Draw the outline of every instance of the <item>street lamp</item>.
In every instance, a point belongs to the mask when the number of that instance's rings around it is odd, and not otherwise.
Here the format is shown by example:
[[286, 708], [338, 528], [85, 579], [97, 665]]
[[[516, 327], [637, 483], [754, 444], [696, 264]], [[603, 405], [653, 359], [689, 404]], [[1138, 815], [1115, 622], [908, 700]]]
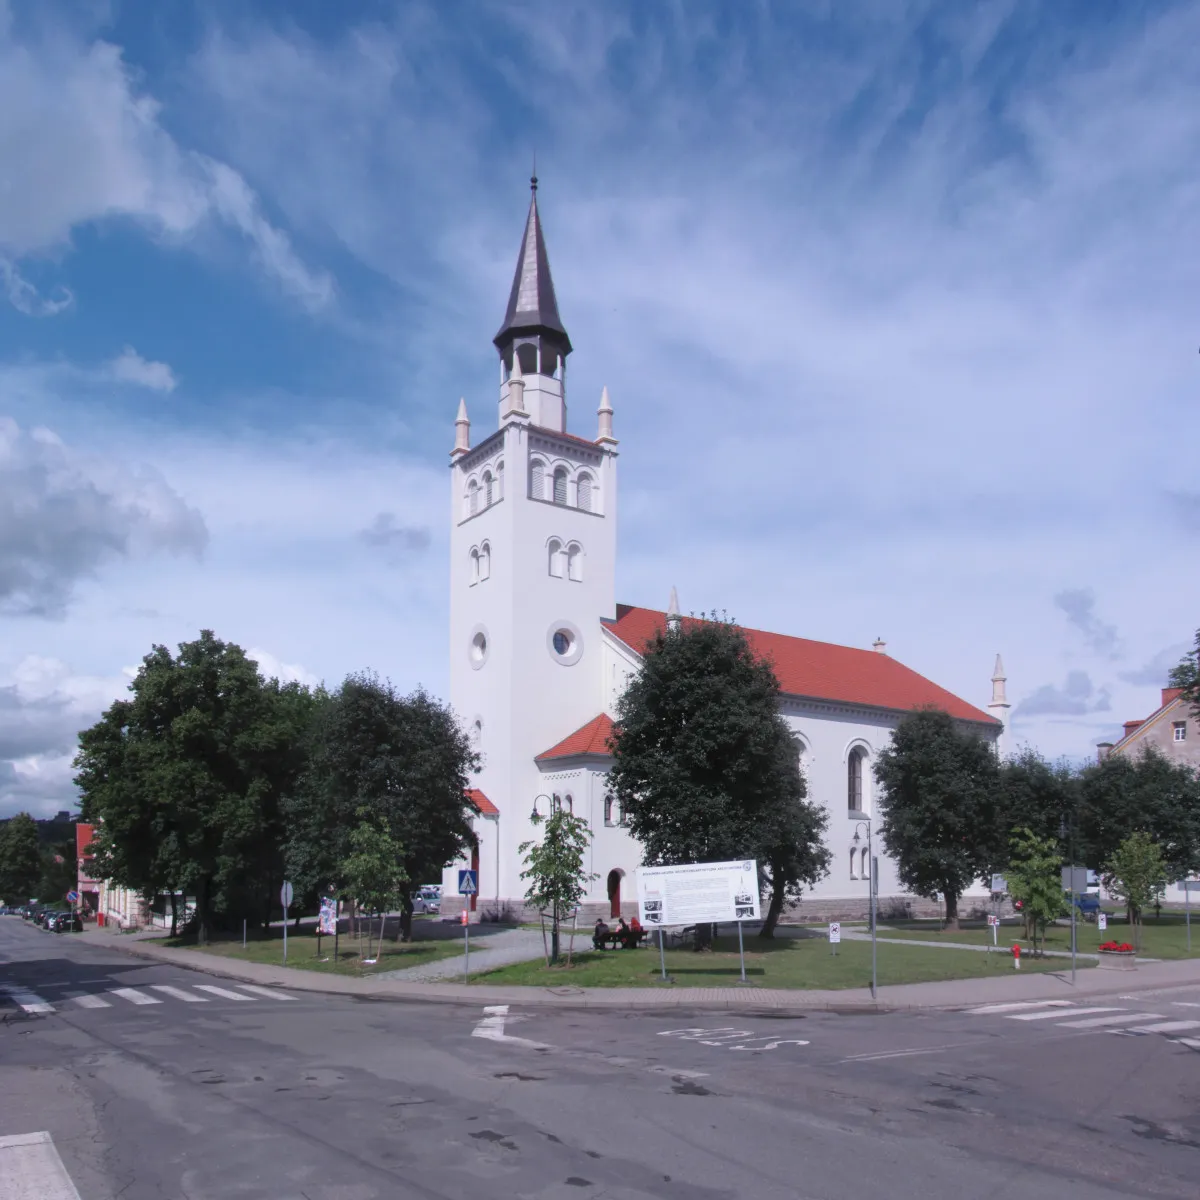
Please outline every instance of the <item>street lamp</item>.
[[877, 942], [876, 919], [876, 866], [873, 853], [871, 825], [871, 820], [867, 818], [856, 823], [853, 840], [856, 845], [860, 842], [860, 829], [865, 826], [869, 867], [867, 876], [868, 880], [870, 925], [872, 951], [871, 994], [873, 999], [877, 999]]
[[1068, 852], [1071, 901], [1071, 947], [1072, 969], [1072, 986], [1076, 985], [1076, 948], [1077, 944], [1076, 927], [1077, 910], [1076, 893], [1076, 870], [1074, 858], [1074, 824], [1073, 820], [1068, 824], [1064, 816], [1060, 821], [1059, 835], [1060, 841], [1068, 840]]

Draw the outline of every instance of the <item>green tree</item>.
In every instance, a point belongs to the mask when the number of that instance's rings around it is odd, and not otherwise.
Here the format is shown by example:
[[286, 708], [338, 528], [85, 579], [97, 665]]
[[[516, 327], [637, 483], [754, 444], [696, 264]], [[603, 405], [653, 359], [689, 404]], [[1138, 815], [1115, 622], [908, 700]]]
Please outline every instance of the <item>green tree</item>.
[[256, 665], [238, 646], [221, 641], [206, 629], [197, 640], [180, 645], [177, 657], [158, 645], [146, 656], [130, 688], [132, 699], [115, 702], [96, 725], [82, 734], [76, 762], [84, 819], [96, 824], [96, 872], [150, 898], [160, 889], [195, 895], [197, 932], [201, 943], [207, 941], [216, 913], [244, 910], [250, 896], [265, 904], [282, 875], [280, 803], [293, 785], [304, 755], [305, 715], [312, 702], [305, 688], [261, 679]]
[[990, 852], [986, 874], [1006, 872], [1013, 848], [1013, 833], [1020, 830], [1029, 830], [1039, 838], [1056, 840], [1061, 825], [1070, 818], [1078, 803], [1078, 775], [1067, 763], [1050, 764], [1031, 748], [1025, 748], [999, 765], [993, 848]]
[[964, 890], [984, 874], [994, 853], [997, 817], [998, 765], [993, 749], [983, 738], [958, 726], [946, 712], [925, 708], [901, 719], [889, 745], [877, 758], [874, 773], [881, 786], [880, 806], [883, 818], [880, 831], [886, 851], [896, 861], [900, 880], [907, 888], [921, 895], [944, 894], [947, 927], [958, 929], [958, 901]]
[[1026, 938], [1037, 952], [1039, 930], [1041, 935], [1041, 953], [1045, 951], [1045, 931], [1047, 923], [1063, 915], [1068, 911], [1062, 887], [1062, 852], [1056, 839], [1037, 835], [1032, 829], [1027, 827], [1016, 830], [1011, 840], [1011, 848], [1006, 873], [1009, 894], [1013, 900], [1021, 902]]
[[466, 852], [472, 842], [471, 809], [465, 796], [469, 772], [477, 768], [477, 757], [451, 711], [421, 690], [402, 697], [391, 684], [369, 674], [351, 674], [334, 693], [318, 697], [306, 766], [284, 806], [287, 833], [286, 862], [290, 878], [307, 901], [328, 886], [339, 892], [346, 885], [340, 871], [350, 852], [349, 836], [362, 809], [382, 819], [404, 848], [404, 882], [401, 898], [404, 937], [411, 936], [412, 886], [439, 876], [443, 868]]
[[63, 901], [68, 892], [76, 888], [78, 876], [74, 841], [63, 841], [39, 847], [40, 871], [36, 891], [39, 899], [47, 903]]
[[9, 904], [25, 904], [34, 896], [42, 868], [39, 850], [37, 825], [28, 812], [20, 812], [0, 826], [0, 894]]
[[1200, 721], [1200, 629], [1196, 630], [1193, 649], [1183, 656], [1178, 664], [1170, 671], [1168, 681], [1170, 686], [1182, 689], [1184, 699], [1189, 705], [1193, 716]]
[[[403, 865], [404, 847], [393, 835], [384, 817], [363, 807], [358, 814], [358, 823], [349, 830], [347, 840], [348, 852], [339, 872], [344, 881], [345, 897], [354, 899], [357, 905], [369, 914], [381, 916], [380, 943], [383, 936], [383, 921], [387, 913], [398, 907], [404, 887], [408, 880]], [[371, 951], [371, 928], [368, 924], [368, 958]]]
[[552, 921], [552, 941], [548, 961], [557, 965], [560, 951], [560, 922], [562, 917], [576, 908], [585, 894], [589, 883], [598, 877], [584, 870], [585, 853], [592, 838], [588, 824], [583, 818], [573, 816], [559, 805], [547, 819], [535, 814], [531, 822], [536, 826], [545, 823], [546, 829], [540, 842], [526, 841], [518, 847], [526, 866], [520, 877], [528, 882], [526, 901], [543, 913], [550, 912]]
[[1141, 920], [1143, 911], [1152, 904], [1166, 883], [1166, 866], [1162, 849], [1150, 833], [1143, 831], [1136, 831], [1125, 837], [1104, 866], [1103, 875], [1104, 885], [1109, 894], [1126, 904], [1129, 921], [1134, 931], [1135, 947], [1141, 948]]
[[762, 932], [769, 937], [786, 898], [826, 873], [829, 859], [820, 839], [827, 817], [808, 801], [796, 743], [779, 712], [779, 685], [770, 663], [756, 658], [739, 626], [714, 614], [659, 633], [643, 648], [643, 665], [619, 701], [609, 782], [648, 865], [671, 865], [753, 857], [759, 862], [772, 897]]

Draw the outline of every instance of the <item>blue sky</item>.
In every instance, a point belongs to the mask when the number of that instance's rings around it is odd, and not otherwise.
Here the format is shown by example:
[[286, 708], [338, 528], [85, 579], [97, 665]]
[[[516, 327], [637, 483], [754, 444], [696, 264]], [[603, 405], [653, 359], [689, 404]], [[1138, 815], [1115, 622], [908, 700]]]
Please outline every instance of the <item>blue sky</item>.
[[333, 682], [362, 667], [445, 694], [448, 495], [445, 469], [458, 398], [465, 395], [477, 437], [496, 419], [494, 348], [523, 223], [532, 151], [561, 312], [572, 337], [571, 429], [593, 437], [600, 387], [609, 386], [621, 448], [619, 596], [661, 608], [675, 584], [685, 610], [725, 609], [746, 624], [865, 647], [882, 635], [894, 656], [981, 705], [998, 650], [1007, 664], [1017, 738], [1052, 756], [1085, 757], [1126, 718], [1146, 715], [1199, 621], [1200, 143], [1200, 5], [1116, 3], [879, 4], [365, 3], [50, 4], [0, 0], [0, 813], [67, 807], [74, 733], [118, 694], [152, 643], [178, 644], [207, 626], [253, 650], [274, 674]]

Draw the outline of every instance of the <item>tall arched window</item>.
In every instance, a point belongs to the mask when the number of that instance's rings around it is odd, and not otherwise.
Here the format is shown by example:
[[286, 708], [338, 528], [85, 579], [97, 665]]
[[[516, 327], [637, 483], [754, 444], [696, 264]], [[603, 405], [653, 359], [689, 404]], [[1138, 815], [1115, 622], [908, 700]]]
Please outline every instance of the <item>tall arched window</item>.
[[468, 486], [468, 511], [470, 515], [474, 515], [478, 512], [479, 500], [479, 486], [476, 480], [471, 480]]
[[504, 490], [503, 486], [504, 482], [504, 462], [498, 462], [496, 480], [496, 500], [503, 499]]
[[479, 576], [480, 580], [487, 580], [490, 576], [490, 561], [491, 557], [490, 544], [486, 542], [481, 545], [479, 556]]
[[850, 850], [850, 879], [854, 880], [858, 878], [857, 871], [858, 851], [855, 847]]
[[861, 849], [860, 874], [861, 878], [865, 880], [870, 880], [871, 876], [871, 867], [867, 848]]
[[530, 497], [539, 500], [544, 499], [544, 464], [538, 460], [534, 460], [531, 466], [530, 491]]
[[549, 574], [554, 577], [561, 578], [564, 572], [564, 557], [562, 543], [557, 539], [551, 539], [548, 545], [548, 564]]
[[553, 502], [566, 505], [567, 501], [567, 473], [566, 468], [560, 467], [555, 470], [553, 477]]
[[492, 474], [489, 471], [484, 473], [483, 478], [484, 506], [489, 507], [494, 501], [494, 482]]
[[480, 578], [480, 555], [477, 548], [473, 548], [470, 552], [470, 572], [469, 579], [472, 586], [478, 583]]
[[606, 794], [604, 798], [604, 822], [605, 826], [611, 826], [613, 823], [613, 798], [611, 794]]
[[861, 748], [855, 747], [850, 752], [848, 759], [848, 810], [854, 812], [863, 812], [863, 762], [865, 755]]
[[578, 478], [577, 493], [577, 505], [580, 510], [587, 511], [592, 511], [592, 480], [590, 475], [583, 474]]
[[570, 815], [574, 815], [573, 801], [573, 797], [571, 794], [567, 794], [564, 801], [565, 807], [568, 814]]
[[581, 581], [582, 577], [582, 548], [576, 543], [572, 543], [567, 549], [567, 575], [570, 580]]

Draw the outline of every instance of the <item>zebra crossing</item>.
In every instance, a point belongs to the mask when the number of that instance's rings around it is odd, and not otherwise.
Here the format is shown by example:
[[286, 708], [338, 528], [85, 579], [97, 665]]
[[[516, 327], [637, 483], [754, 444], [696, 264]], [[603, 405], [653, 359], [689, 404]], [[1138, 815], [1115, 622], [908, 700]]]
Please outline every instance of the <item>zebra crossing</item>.
[[22, 985], [0, 983], [0, 1003], [6, 1000], [29, 1014], [48, 1015], [77, 1008], [91, 1010], [130, 1007], [141, 1008], [163, 1004], [172, 1001], [188, 1004], [203, 1004], [221, 1000], [232, 1002], [252, 1003], [263, 1000], [292, 1001], [294, 997], [276, 989], [250, 984], [219, 985], [198, 983], [186, 987], [167, 984], [149, 984], [136, 987], [124, 986], [89, 992], [68, 989], [62, 996], [50, 1000]]
[[[1045, 1000], [986, 1004], [965, 1010], [968, 1015], [987, 1016], [1027, 1023], [1042, 1023], [1058, 1028], [1116, 1034], [1128, 1036], [1160, 1035], [1193, 1049], [1200, 1049], [1200, 1014], [1193, 1020], [1181, 1012], [1154, 1011], [1109, 1005], [1081, 1005], [1069, 1000]], [[1157, 1004], [1157, 1008], [1165, 1010], [1195, 1009], [1200, 1006], [1194, 1003], [1178, 1001]]]

